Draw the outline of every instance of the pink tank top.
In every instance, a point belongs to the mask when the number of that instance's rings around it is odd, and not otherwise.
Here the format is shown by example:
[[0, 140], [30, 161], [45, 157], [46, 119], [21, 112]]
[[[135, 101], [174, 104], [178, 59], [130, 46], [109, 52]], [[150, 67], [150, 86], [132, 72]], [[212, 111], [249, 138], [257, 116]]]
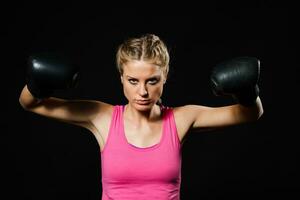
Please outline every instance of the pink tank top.
[[181, 170], [181, 146], [177, 132], [172, 108], [162, 107], [163, 115], [163, 127], [160, 142], [149, 147], [141, 148], [129, 143], [126, 138], [124, 130], [123, 115], [125, 105], [115, 105], [113, 113], [107, 140], [104, 148], [101, 153], [102, 185], [102, 200], [106, 200], [110, 199], [117, 200], [180, 200]]

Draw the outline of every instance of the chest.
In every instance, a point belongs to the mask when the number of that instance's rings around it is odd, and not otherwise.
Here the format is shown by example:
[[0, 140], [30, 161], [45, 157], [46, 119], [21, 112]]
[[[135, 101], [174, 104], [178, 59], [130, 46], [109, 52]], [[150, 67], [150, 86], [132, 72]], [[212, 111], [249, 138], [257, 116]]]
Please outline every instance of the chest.
[[178, 180], [180, 172], [181, 166], [181, 156], [179, 151], [175, 151], [167, 152], [158, 150], [156, 151], [137, 151], [127, 150], [116, 148], [112, 148], [114, 149], [110, 149], [109, 154], [101, 157], [102, 163], [102, 167], [103, 171], [102, 173], [104, 178], [106, 177], [116, 182], [125, 182], [129, 181], [140, 182], [150, 181], [169, 182], [173, 182]]
[[124, 120], [124, 134], [127, 141], [129, 143], [137, 147], [141, 147], [143, 148], [147, 147], [152, 146], [160, 142], [163, 132], [163, 124], [162, 120], [154, 123], [145, 124], [143, 125], [136, 125], [130, 121]]

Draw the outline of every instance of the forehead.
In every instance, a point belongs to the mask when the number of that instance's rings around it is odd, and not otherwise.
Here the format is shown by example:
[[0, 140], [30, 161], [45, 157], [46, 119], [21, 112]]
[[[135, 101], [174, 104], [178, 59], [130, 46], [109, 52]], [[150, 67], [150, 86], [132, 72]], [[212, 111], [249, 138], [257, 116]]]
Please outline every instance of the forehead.
[[162, 71], [160, 67], [160, 66], [144, 61], [130, 61], [123, 66], [123, 71], [125, 76], [129, 76], [138, 78], [141, 77], [141, 78], [146, 77], [153, 76], [162, 75]]

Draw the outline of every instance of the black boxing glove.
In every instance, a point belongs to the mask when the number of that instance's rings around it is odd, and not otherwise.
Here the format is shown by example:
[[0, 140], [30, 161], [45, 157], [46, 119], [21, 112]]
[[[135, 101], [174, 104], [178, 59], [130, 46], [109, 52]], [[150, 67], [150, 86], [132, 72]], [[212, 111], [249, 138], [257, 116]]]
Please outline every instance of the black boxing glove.
[[28, 61], [27, 76], [27, 87], [31, 94], [36, 98], [41, 99], [46, 98], [52, 95], [55, 90], [64, 90], [72, 88], [76, 86], [78, 80], [79, 72], [79, 67], [69, 62], [65, 59], [56, 55], [50, 54], [37, 54], [29, 57]]
[[218, 64], [213, 68], [210, 79], [212, 88], [214, 94], [218, 96], [229, 95], [236, 99], [238, 103], [239, 103], [245, 106], [249, 106], [254, 105], [259, 94], [258, 82], [260, 74], [260, 62], [257, 58], [253, 57], [238, 57]]

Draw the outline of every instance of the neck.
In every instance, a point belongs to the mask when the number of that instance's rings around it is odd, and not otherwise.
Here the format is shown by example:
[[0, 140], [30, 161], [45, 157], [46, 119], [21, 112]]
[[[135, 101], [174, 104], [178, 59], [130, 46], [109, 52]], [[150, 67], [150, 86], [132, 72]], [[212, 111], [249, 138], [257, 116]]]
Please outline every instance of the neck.
[[161, 114], [160, 106], [156, 105], [154, 105], [151, 109], [144, 111], [140, 111], [134, 108], [131, 104], [127, 104], [125, 107], [124, 111], [124, 115], [129, 119], [138, 123], [149, 122], [159, 120], [161, 117], [162, 112]]

